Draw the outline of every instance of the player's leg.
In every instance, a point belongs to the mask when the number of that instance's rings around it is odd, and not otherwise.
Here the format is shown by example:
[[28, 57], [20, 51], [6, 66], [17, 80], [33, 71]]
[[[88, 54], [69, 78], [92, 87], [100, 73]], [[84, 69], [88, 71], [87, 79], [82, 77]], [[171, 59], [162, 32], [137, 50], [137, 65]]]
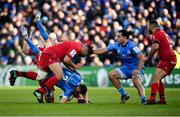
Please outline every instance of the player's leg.
[[159, 92], [159, 96], [160, 100], [156, 103], [162, 104], [166, 104], [165, 95], [165, 91], [164, 82], [162, 78], [159, 83], [159, 87], [158, 92]]
[[43, 94], [44, 94], [55, 85], [57, 84], [59, 80], [62, 80], [64, 76], [63, 72], [62, 67], [61, 67], [59, 62], [54, 62], [56, 63], [53, 63], [48, 66], [51, 71], [53, 72], [54, 76], [48, 79], [48, 80], [43, 87], [42, 87], [37, 90], [35, 90], [34, 94], [39, 102], [42, 103], [43, 103]]
[[38, 72], [29, 71], [23, 72], [25, 71], [11, 70], [10, 72], [10, 76], [9, 81], [11, 86], [14, 86], [15, 82], [17, 78], [17, 77], [26, 78], [32, 80], [41, 80], [46, 78], [47, 74], [48, 73], [43, 71], [39, 69], [38, 68]]
[[[22, 49], [24, 54], [28, 55], [29, 53], [30, 48], [25, 40], [24, 42], [23, 40], [23, 45]], [[21, 27], [20, 31], [21, 29], [21, 33], [24, 41], [28, 36], [27, 29], [27, 27], [26, 29], [23, 25], [23, 27]]]
[[133, 81], [134, 86], [137, 88], [139, 95], [141, 99], [141, 103], [145, 103], [147, 101], [145, 95], [145, 89], [141, 82], [140, 78], [142, 74], [139, 74], [138, 77], [133, 77], [132, 81]]
[[159, 83], [160, 79], [161, 79], [165, 76], [166, 76], [167, 73], [162, 69], [158, 68], [157, 68], [153, 78], [153, 81], [151, 85], [151, 95], [147, 103], [148, 104], [155, 104], [156, 103], [155, 98], [159, 88]]
[[45, 27], [42, 25], [41, 18], [41, 12], [37, 10], [35, 11], [34, 12], [35, 17], [34, 21], [36, 22], [37, 26], [39, 29], [41, 35], [45, 41], [47, 41], [49, 37], [47, 32], [46, 31]]
[[119, 93], [121, 94], [121, 103], [125, 103], [125, 101], [129, 99], [128, 93], [126, 92], [121, 83], [119, 79], [123, 78], [125, 76], [121, 70], [119, 69], [114, 69], [116, 70], [112, 70], [109, 74], [109, 80], [111, 81], [115, 88], [117, 88]]
[[[33, 54], [36, 55], [40, 53], [40, 51], [31, 41], [29, 37], [27, 32], [28, 32], [26, 27], [22, 26], [24, 27], [21, 27], [21, 31], [22, 35], [24, 38], [29, 47], [32, 51]], [[25, 54], [29, 54], [29, 50], [27, 46], [25, 45], [24, 44], [23, 49], [25, 53]], [[27, 51], [27, 49], [28, 49], [28, 50]]]

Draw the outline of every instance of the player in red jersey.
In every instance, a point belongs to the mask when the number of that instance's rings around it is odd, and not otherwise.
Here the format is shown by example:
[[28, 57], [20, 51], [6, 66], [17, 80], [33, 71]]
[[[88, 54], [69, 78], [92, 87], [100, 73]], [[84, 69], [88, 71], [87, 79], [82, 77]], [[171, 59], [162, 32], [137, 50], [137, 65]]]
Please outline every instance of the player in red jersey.
[[171, 71], [172, 71], [176, 64], [176, 56], [171, 46], [172, 44], [170, 38], [166, 32], [158, 28], [158, 22], [156, 21], [150, 21], [148, 28], [150, 34], [152, 34], [152, 43], [151, 50], [147, 58], [147, 59], [151, 59], [153, 55], [154, 55], [157, 51], [160, 59], [160, 60], [157, 66], [156, 72], [155, 72], [151, 86], [151, 95], [148, 101], [147, 100], [147, 104], [156, 104], [155, 97], [156, 97], [156, 93], [159, 92], [160, 99], [161, 100], [157, 102], [160, 104], [166, 104], [166, 102], [164, 92], [164, 85], [163, 81], [162, 81], [165, 76], [170, 75]]

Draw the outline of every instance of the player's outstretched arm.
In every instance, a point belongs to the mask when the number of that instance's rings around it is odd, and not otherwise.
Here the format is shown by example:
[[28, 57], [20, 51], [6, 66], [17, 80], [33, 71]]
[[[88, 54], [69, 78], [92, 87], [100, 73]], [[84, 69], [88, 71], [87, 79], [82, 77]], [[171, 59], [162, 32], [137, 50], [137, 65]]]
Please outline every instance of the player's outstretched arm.
[[96, 54], [101, 54], [109, 52], [108, 51], [108, 49], [106, 48], [103, 48], [99, 49], [93, 50], [93, 53]]
[[73, 63], [71, 59], [66, 55], [63, 60], [63, 63], [71, 69], [74, 70], [72, 69], [77, 69], [83, 66], [80, 64], [77, 65]]

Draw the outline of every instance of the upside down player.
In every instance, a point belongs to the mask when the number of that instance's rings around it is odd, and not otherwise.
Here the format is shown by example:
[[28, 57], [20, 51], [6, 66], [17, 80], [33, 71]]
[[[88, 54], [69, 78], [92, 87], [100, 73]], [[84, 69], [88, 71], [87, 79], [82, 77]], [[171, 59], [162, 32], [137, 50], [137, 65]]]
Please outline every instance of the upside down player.
[[[71, 100], [71, 99], [74, 95], [77, 99], [79, 104], [80, 103], [89, 103], [88, 96], [87, 88], [86, 85], [83, 84], [83, 81], [80, 75], [80, 74], [75, 71], [70, 70], [65, 68], [63, 68], [64, 77], [63, 80], [60, 81], [55, 85], [60, 88], [65, 92], [60, 96], [61, 103], [66, 103]], [[81, 93], [82, 97], [80, 95]]]
[[155, 101], [156, 93], [159, 92], [160, 101], [159, 99], [158, 103], [161, 104], [166, 104], [166, 102], [164, 92], [164, 85], [163, 81], [162, 81], [165, 76], [170, 75], [171, 71], [172, 71], [176, 64], [176, 56], [171, 46], [172, 44], [170, 38], [167, 33], [162, 30], [161, 31], [158, 27], [158, 22], [154, 20], [152, 21], [150, 21], [148, 28], [150, 34], [152, 34], [152, 43], [151, 50], [147, 58], [147, 59], [151, 59], [153, 55], [154, 55], [157, 51], [160, 59], [160, 60], [157, 66], [157, 68], [153, 78], [153, 81], [151, 85], [151, 95], [148, 101], [147, 100], [147, 104], [156, 104], [156, 99]]
[[125, 30], [121, 30], [117, 32], [116, 36], [116, 40], [117, 42], [113, 44], [108, 46], [107, 48], [103, 48], [95, 50], [94, 51], [95, 54], [100, 54], [105, 53], [109, 51], [116, 51], [122, 62], [122, 66], [113, 70], [109, 73], [109, 79], [118, 90], [118, 91], [121, 95], [121, 103], [125, 103], [129, 98], [129, 96], [128, 94], [123, 87], [120, 81], [120, 79], [124, 79], [126, 80], [130, 78], [132, 78], [133, 83], [136, 88], [137, 88], [141, 101], [144, 105], [145, 101], [146, 103], [145, 90], [141, 82], [141, 78], [143, 78], [143, 71], [144, 61], [144, 57], [142, 53], [139, 49], [135, 43], [129, 40], [128, 39], [131, 32]]
[[[65, 68], [63, 68], [63, 70], [65, 77], [62, 81], [58, 82], [57, 86], [63, 90], [64, 92], [64, 94], [61, 99], [61, 103], [67, 103], [72, 95], [76, 94], [76, 98], [77, 98], [79, 103], [88, 103], [88, 98], [87, 89], [85, 85], [84, 84], [80, 84], [82, 81], [82, 79], [80, 75], [75, 71], [69, 70]], [[37, 60], [40, 52], [40, 50], [36, 47], [33, 44], [27, 35], [27, 30], [24, 26], [22, 29], [22, 30], [24, 37], [26, 41], [30, 48], [28, 48], [32, 54], [37, 57], [36, 58]], [[10, 84], [13, 86], [18, 76], [25, 77], [29, 78], [30, 79], [28, 74], [30, 74], [33, 72], [25, 72], [13, 70], [11, 72], [10, 80]], [[54, 101], [53, 89], [47, 91], [49, 92], [44, 95], [47, 102], [49, 102], [49, 103]], [[43, 83], [42, 79], [40, 82], [40, 85], [43, 86], [45, 82], [46, 78]], [[27, 48], [27, 45], [22, 46]], [[82, 94], [82, 97], [79, 95]], [[27, 53], [25, 54], [30, 54], [28, 53]], [[43, 100], [42, 101], [43, 103]]]

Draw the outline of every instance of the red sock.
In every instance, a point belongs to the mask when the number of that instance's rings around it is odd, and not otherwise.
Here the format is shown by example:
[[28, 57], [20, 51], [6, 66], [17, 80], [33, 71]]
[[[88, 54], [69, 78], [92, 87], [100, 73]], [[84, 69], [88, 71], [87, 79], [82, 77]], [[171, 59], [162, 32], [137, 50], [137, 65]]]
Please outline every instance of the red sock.
[[20, 76], [33, 80], [36, 80], [37, 74], [36, 72], [27, 72], [17, 71], [17, 75]]
[[160, 82], [159, 87], [159, 91], [158, 89], [159, 93], [160, 100], [163, 99], [164, 99], [164, 83]]
[[52, 87], [57, 84], [59, 80], [56, 76], [54, 76], [49, 79], [48, 80], [45, 84], [45, 87], [42, 87], [38, 90], [44, 94], [45, 92], [46, 94], [46, 89], [44, 88], [52, 89], [50, 88], [54, 88]]
[[154, 101], [155, 101], [156, 94], [158, 90], [158, 85], [160, 84], [156, 83], [152, 83], [151, 88], [151, 95], [149, 100]]
[[24, 76], [25, 72], [19, 71], [17, 71], [17, 75], [20, 76]]

